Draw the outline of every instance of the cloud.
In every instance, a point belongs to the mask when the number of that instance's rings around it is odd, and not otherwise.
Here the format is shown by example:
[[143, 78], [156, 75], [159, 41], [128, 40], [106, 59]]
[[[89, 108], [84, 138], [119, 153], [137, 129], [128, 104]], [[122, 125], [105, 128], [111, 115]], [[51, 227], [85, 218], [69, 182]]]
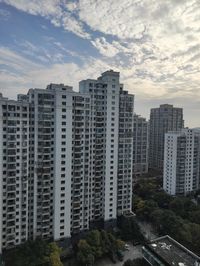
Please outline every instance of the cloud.
[[32, 61], [27, 59], [23, 56], [9, 49], [4, 47], [0, 47], [0, 64], [6, 67], [1, 69], [0, 74], [0, 80], [1, 88], [3, 92], [7, 96], [11, 97], [16, 96], [17, 93], [20, 93], [21, 89], [26, 90], [31, 87], [38, 87], [45, 88], [47, 84], [52, 83], [60, 83], [62, 82], [71, 85], [73, 85], [76, 90], [78, 90], [78, 83], [81, 79], [85, 79], [89, 77], [96, 78], [97, 73], [99, 73], [112, 66], [107, 64], [100, 60], [96, 60], [95, 58], [91, 58], [85, 59], [81, 67], [77, 64], [73, 63], [58, 63], [45, 66], [46, 65], [33, 63]]
[[93, 41], [92, 42], [93, 46], [97, 48], [101, 54], [108, 57], [112, 57], [116, 55], [120, 52], [120, 48], [119, 50], [117, 46], [112, 43], [112, 44], [106, 41], [107, 40], [103, 37], [99, 38], [97, 38]]
[[78, 3], [73, 0], [71, 1], [66, 1], [68, 2], [64, 5], [66, 6], [68, 10], [72, 12], [72, 11], [76, 11], [78, 7]]
[[7, 66], [16, 70], [16, 71], [20, 71], [20, 73], [24, 73], [26, 70], [28, 71], [33, 68], [37, 68], [38, 66], [38, 64], [34, 63], [26, 58], [21, 56], [8, 48], [4, 47], [0, 47], [0, 64]]
[[[90, 34], [85, 31], [82, 22], [75, 19], [72, 14], [68, 11], [67, 12], [67, 7], [65, 1], [65, 0], [59, 1], [61, 0], [31, 0], [33, 1], [22, 0], [18, 1], [14, 0], [1, 0], [1, 2], [3, 2], [16, 8], [24, 12], [26, 12], [33, 15], [39, 15], [46, 18], [50, 20], [53, 25], [57, 27], [62, 27], [66, 30], [75, 34], [80, 37], [88, 39], [89, 37], [90, 39]], [[71, 5], [71, 10], [73, 9], [72, 6], [74, 5]], [[69, 5], [68, 3], [68, 7], [70, 11]]]
[[33, 1], [21, 0], [17, 1], [13, 0], [3, 0], [1, 1], [16, 8], [20, 10], [28, 13], [34, 15], [48, 16], [52, 16], [56, 15], [57, 16], [61, 16], [62, 14], [62, 9], [60, 5], [60, 1], [58, 0], [47, 0], [49, 1], [41, 0], [31, 0]]
[[[150, 0], [81, 0], [77, 1], [55, 0], [34, 0], [30, 1], [24, 0], [1, 0], [4, 2], [30, 14], [44, 17], [57, 27], [61, 27], [67, 31], [72, 32], [84, 40], [84, 48], [80, 46], [78, 52], [70, 50], [60, 39], [46, 41], [52, 43], [57, 47], [54, 54], [46, 48], [42, 48], [28, 41], [24, 43], [24, 54], [18, 67], [16, 57], [20, 54], [13, 54], [12, 50], [6, 50], [5, 56], [0, 61], [6, 71], [10, 65], [12, 86], [15, 86], [14, 81], [16, 77], [16, 83], [28, 86], [44, 86], [50, 82], [66, 82], [77, 86], [77, 82], [82, 78], [95, 77], [101, 72], [109, 68], [120, 71], [122, 81], [132, 93], [136, 93], [141, 101], [150, 102], [145, 106], [151, 106], [151, 103], [156, 104], [164, 99], [181, 105], [183, 103], [188, 106], [187, 99], [195, 103], [200, 96], [199, 90], [200, 82], [200, 0], [158, 0], [154, 1]], [[27, 74], [22, 68], [26, 55], [35, 56], [40, 60], [39, 66], [30, 64], [33, 62], [27, 62]], [[65, 61], [64, 54], [69, 54], [81, 63], [70, 63]], [[9, 71], [2, 73], [9, 83]], [[90, 48], [94, 57], [84, 55], [86, 50], [90, 52]], [[92, 47], [98, 51], [95, 59]], [[49, 63], [48, 67], [44, 66], [45, 61]], [[3, 55], [0, 48], [0, 56]], [[21, 71], [22, 75], [16, 75]], [[37, 52], [38, 48], [42, 53]]]

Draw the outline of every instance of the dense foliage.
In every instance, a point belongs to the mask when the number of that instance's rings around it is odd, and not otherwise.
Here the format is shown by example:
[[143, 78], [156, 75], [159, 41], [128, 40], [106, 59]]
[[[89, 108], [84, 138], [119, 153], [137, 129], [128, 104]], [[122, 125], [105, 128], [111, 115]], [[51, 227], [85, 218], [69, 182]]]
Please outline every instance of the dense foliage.
[[128, 260], [124, 262], [123, 266], [149, 266], [149, 265], [144, 259], [140, 258], [136, 259], [133, 260], [129, 259]]
[[49, 243], [41, 239], [37, 239], [34, 241], [29, 241], [25, 243], [19, 247], [13, 250], [8, 251], [6, 255], [5, 253], [5, 258], [6, 266], [34, 266], [38, 265], [45, 266], [61, 266], [63, 265], [60, 260], [60, 256], [61, 250], [57, 245], [55, 242]]
[[120, 237], [125, 241], [132, 241], [133, 244], [143, 243], [144, 241], [144, 237], [136, 220], [134, 217], [130, 218], [127, 219], [122, 217], [122, 220], [120, 226]]
[[94, 262], [98, 259], [106, 255], [111, 256], [113, 256], [117, 251], [118, 250], [122, 250], [124, 246], [124, 242], [120, 240], [115, 238], [112, 234], [107, 232], [103, 230], [102, 231], [94, 230], [89, 232], [88, 233], [84, 239], [79, 240], [78, 244], [78, 248], [77, 257], [78, 265], [94, 265]]
[[144, 220], [152, 223], [154, 227], [160, 235], [167, 234], [174, 238], [181, 243], [199, 255], [200, 255], [200, 206], [195, 204], [189, 197], [173, 197], [169, 195], [162, 191], [155, 180], [150, 180], [150, 181], [146, 179], [139, 182], [135, 187], [134, 191], [136, 195], [135, 195], [133, 204], [135, 212], [140, 220]]

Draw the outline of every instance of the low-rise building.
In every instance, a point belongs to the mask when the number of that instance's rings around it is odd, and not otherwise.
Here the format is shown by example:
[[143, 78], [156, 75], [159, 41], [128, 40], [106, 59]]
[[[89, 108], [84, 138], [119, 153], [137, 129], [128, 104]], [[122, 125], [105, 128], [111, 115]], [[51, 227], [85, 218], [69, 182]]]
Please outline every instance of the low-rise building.
[[200, 257], [199, 257], [182, 245], [178, 242], [172, 238], [170, 236], [166, 235], [153, 240], [147, 244], [143, 246], [142, 251], [143, 257], [150, 265], [155, 266], [199, 266], [200, 264]]

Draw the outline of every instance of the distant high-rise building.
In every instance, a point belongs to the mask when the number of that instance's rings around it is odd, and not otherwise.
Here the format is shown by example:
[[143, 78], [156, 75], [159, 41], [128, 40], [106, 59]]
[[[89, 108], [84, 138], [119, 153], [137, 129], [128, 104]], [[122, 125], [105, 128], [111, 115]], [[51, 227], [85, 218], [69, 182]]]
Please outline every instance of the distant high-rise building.
[[136, 180], [138, 176], [140, 176], [148, 172], [148, 123], [145, 118], [142, 117], [138, 115], [134, 114], [133, 136], [133, 179]]
[[200, 129], [186, 129], [188, 128], [175, 132], [170, 132], [165, 134], [164, 164], [163, 187], [165, 191], [169, 194], [174, 195], [185, 195], [189, 193], [198, 189], [200, 180]]
[[151, 109], [149, 127], [149, 167], [155, 169], [163, 170], [164, 148], [164, 139], [165, 133], [169, 132], [170, 131], [176, 131], [183, 128], [184, 126], [183, 113], [183, 109], [181, 108], [177, 108], [172, 105], [166, 104], [162, 104], [159, 108], [155, 108]]
[[132, 190], [133, 120], [134, 96], [123, 90], [123, 85], [119, 83], [119, 73], [111, 70], [105, 72], [96, 80], [85, 80], [80, 82], [80, 92], [74, 92], [71, 87], [60, 84], [49, 84], [46, 90], [40, 89], [30, 89], [27, 95], [18, 95], [18, 101], [0, 97], [0, 202], [0, 249], [8, 248], [22, 243], [29, 239], [34, 239], [39, 236], [43, 238], [52, 238], [56, 240], [67, 238], [91, 227], [93, 223], [102, 222], [106, 225], [115, 223], [117, 216], [131, 212]]

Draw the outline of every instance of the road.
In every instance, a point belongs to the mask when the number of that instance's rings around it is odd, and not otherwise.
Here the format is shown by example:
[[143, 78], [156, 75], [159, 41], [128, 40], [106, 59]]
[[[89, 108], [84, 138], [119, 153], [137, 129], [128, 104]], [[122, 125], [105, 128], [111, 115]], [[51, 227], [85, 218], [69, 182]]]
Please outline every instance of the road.
[[129, 243], [130, 247], [130, 249], [129, 251], [125, 251], [125, 254], [124, 259], [121, 263], [121, 261], [119, 261], [116, 263], [115, 264], [111, 262], [112, 261], [108, 258], [101, 259], [101, 260], [95, 263], [95, 266], [122, 266], [125, 261], [129, 259], [133, 259], [140, 258], [142, 257], [142, 253], [141, 251], [142, 247], [141, 245], [133, 246], [133, 245]]

